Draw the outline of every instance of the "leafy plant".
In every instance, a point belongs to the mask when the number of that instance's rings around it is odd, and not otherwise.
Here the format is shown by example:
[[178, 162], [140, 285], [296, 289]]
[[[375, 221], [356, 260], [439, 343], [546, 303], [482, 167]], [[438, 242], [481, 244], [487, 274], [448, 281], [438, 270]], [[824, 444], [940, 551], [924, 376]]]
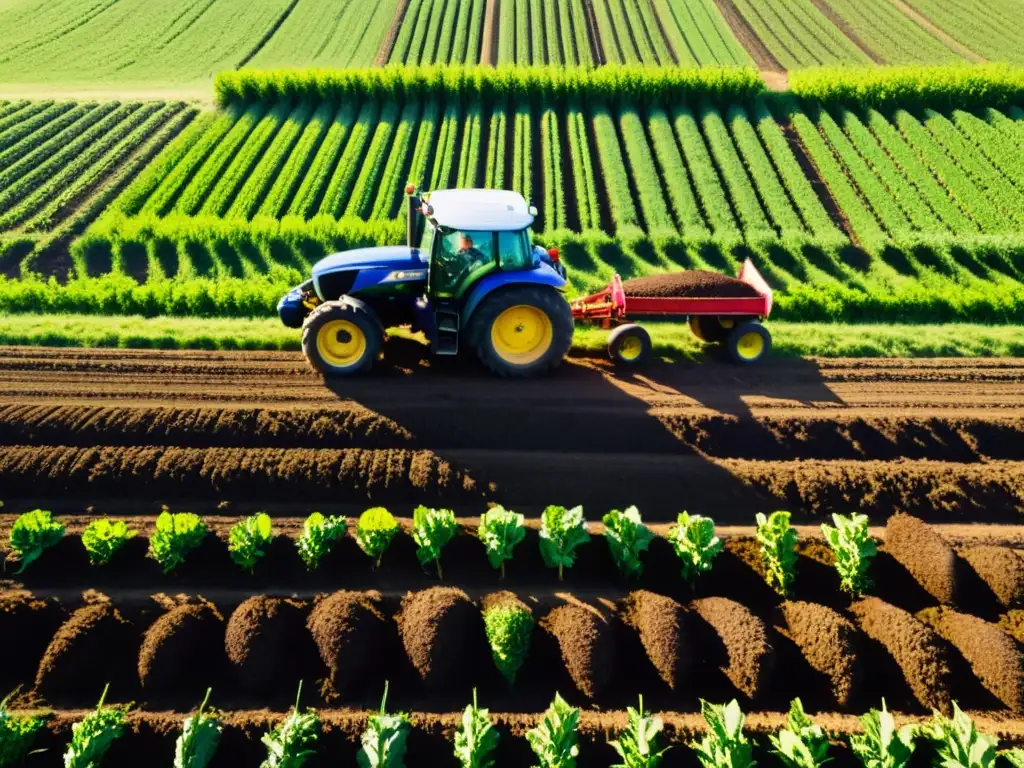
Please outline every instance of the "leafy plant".
[[790, 512], [777, 511], [766, 517], [762, 512], [756, 515], [757, 527], [756, 538], [761, 547], [761, 555], [765, 570], [766, 581], [781, 595], [787, 595], [795, 576], [797, 532], [790, 526]]
[[268, 755], [259, 768], [301, 768], [316, 752], [310, 747], [318, 740], [320, 728], [320, 721], [316, 712], [310, 709], [303, 713], [298, 710], [303, 685], [300, 680], [294, 708], [288, 717], [270, 732], [263, 735], [261, 740], [267, 749]]
[[552, 505], [544, 510], [541, 521], [540, 538], [540, 548], [543, 559], [548, 567], [558, 567], [559, 582], [563, 580], [563, 568], [572, 566], [575, 560], [574, 552], [577, 547], [590, 541], [582, 506], [578, 506], [571, 509]]
[[829, 745], [828, 738], [821, 727], [816, 724], [806, 714], [800, 699], [796, 698], [791, 703], [786, 727], [780, 730], [777, 735], [768, 735], [772, 746], [772, 750], [788, 768], [817, 768], [832, 759], [827, 756]]
[[510, 686], [513, 682], [529, 651], [531, 637], [535, 621], [531, 612], [521, 605], [512, 602], [491, 606], [484, 613], [485, 630], [495, 664]]
[[1014, 768], [1024, 768], [1024, 749], [1020, 748], [1014, 748], [1001, 751], [997, 754], [1007, 762]]
[[94, 566], [107, 565], [112, 558], [129, 540], [137, 535], [137, 531], [130, 529], [124, 520], [101, 519], [91, 522], [82, 534], [82, 542], [87, 552], [90, 562]]
[[868, 536], [868, 516], [855, 513], [849, 517], [837, 514], [831, 515], [836, 527], [821, 524], [821, 529], [836, 558], [835, 566], [841, 578], [841, 588], [845, 591], [858, 596], [871, 587], [872, 581], [868, 573], [871, 563], [877, 552], [876, 543]]
[[528, 731], [526, 737], [538, 761], [538, 768], [575, 768], [577, 756], [579, 752], [578, 739], [579, 710], [570, 706], [556, 693], [553, 701], [543, 716], [541, 723], [535, 728]]
[[361, 748], [357, 756], [357, 762], [361, 768], [404, 768], [404, 761], [411, 724], [407, 714], [401, 713], [390, 715], [385, 711], [389, 685], [386, 681], [379, 713], [369, 717], [366, 729], [361, 736]]
[[183, 730], [177, 739], [175, 745], [175, 756], [173, 768], [206, 768], [212, 759], [218, 747], [223, 727], [215, 712], [205, 710], [211, 694], [211, 689], [207, 689], [206, 694], [197, 712], [184, 721]]
[[605, 538], [614, 559], [621, 573], [628, 578], [641, 576], [644, 566], [640, 560], [640, 554], [648, 549], [654, 535], [648, 527], [643, 524], [639, 511], [634, 505], [624, 511], [612, 510], [601, 519], [605, 527]]
[[907, 765], [914, 750], [917, 730], [913, 725], [907, 725], [897, 731], [894, 719], [887, 709], [883, 698], [881, 711], [872, 709], [869, 713], [859, 718], [864, 727], [864, 734], [850, 736], [850, 746], [852, 751], [866, 768], [900, 768]]
[[334, 542], [343, 537], [347, 530], [347, 520], [343, 517], [332, 516], [328, 517], [319, 512], [314, 512], [305, 519], [302, 537], [297, 540], [296, 545], [300, 556], [306, 564], [309, 570], [317, 570], [322, 559], [330, 552]]
[[682, 576], [689, 584], [698, 576], [710, 570], [714, 559], [723, 550], [723, 544], [715, 534], [714, 522], [708, 518], [683, 512], [678, 515], [676, 524], [670, 528], [667, 538], [682, 562]]
[[476, 688], [473, 692], [473, 702], [464, 710], [460, 728], [456, 731], [454, 742], [455, 746], [454, 753], [462, 768], [490, 768], [495, 764], [491, 755], [498, 745], [500, 734], [489, 721], [489, 710], [478, 708]]
[[23, 514], [16, 520], [10, 534], [10, 542], [12, 553], [7, 559], [21, 563], [16, 573], [20, 574], [47, 549], [57, 544], [62, 538], [65, 532], [65, 526], [58, 521], [52, 519], [52, 512], [38, 509]]
[[72, 725], [72, 740], [64, 756], [64, 768], [98, 768], [112, 743], [121, 736], [125, 728], [126, 705], [103, 707], [109, 687], [107, 683], [95, 710], [87, 715], [79, 722]]
[[360, 548], [368, 555], [375, 560], [375, 565], [379, 568], [382, 557], [400, 528], [399, 524], [392, 514], [383, 507], [367, 509], [359, 518], [355, 535]]
[[937, 711], [933, 711], [933, 721], [921, 727], [920, 733], [932, 742], [936, 755], [936, 764], [942, 766], [957, 766], [963, 768], [992, 768], [996, 762], [998, 739], [979, 732], [974, 723], [959, 707], [954, 700], [952, 719], [948, 719]]
[[440, 557], [442, 548], [453, 539], [460, 529], [451, 510], [430, 508], [420, 505], [414, 510], [412, 535], [418, 547], [417, 556], [422, 566], [435, 562], [438, 578], [443, 579]]
[[496, 506], [481, 516], [478, 536], [484, 544], [490, 564], [494, 568], [500, 568], [501, 580], [505, 578], [505, 562], [511, 559], [515, 548], [525, 537], [524, 515]]
[[0, 702], [0, 767], [14, 766], [18, 764], [27, 756], [32, 753], [31, 746], [37, 734], [44, 725], [44, 718], [36, 716], [13, 716], [8, 711], [8, 704], [14, 692]]
[[198, 515], [191, 513], [170, 513], [165, 511], [159, 515], [156, 521], [156, 531], [150, 540], [149, 555], [161, 565], [165, 574], [170, 573], [184, 563], [188, 554], [200, 546], [207, 533], [207, 527]]
[[751, 744], [742, 732], [744, 716], [736, 699], [725, 705], [717, 705], [701, 700], [702, 714], [708, 726], [708, 731], [700, 742], [692, 742], [688, 745], [695, 750], [698, 758], [705, 768], [750, 768], [755, 765]]
[[229, 552], [235, 564], [251, 573], [259, 560], [265, 556], [265, 550], [271, 543], [273, 534], [271, 518], [265, 513], [258, 513], [239, 522], [231, 528], [229, 536]]
[[608, 741], [622, 759], [622, 763], [615, 764], [610, 768], [657, 768], [669, 747], [658, 749], [658, 736], [663, 729], [663, 722], [659, 717], [645, 716], [643, 709], [643, 699], [640, 695], [638, 709], [627, 707], [628, 726], [620, 735], [619, 740]]

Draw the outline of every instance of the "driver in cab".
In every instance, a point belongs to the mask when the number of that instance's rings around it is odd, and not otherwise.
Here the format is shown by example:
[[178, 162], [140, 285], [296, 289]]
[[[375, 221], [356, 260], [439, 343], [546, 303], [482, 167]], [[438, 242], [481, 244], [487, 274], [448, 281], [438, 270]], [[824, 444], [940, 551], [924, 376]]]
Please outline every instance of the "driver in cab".
[[457, 255], [460, 263], [467, 267], [485, 260], [483, 253], [475, 247], [472, 237], [466, 233], [461, 233], [459, 239], [459, 250]]

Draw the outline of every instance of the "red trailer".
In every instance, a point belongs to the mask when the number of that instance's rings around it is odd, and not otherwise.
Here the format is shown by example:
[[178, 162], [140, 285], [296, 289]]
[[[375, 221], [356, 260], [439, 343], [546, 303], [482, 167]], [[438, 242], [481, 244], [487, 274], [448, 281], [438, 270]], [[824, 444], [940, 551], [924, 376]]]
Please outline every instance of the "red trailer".
[[731, 359], [736, 363], [747, 364], [757, 362], [767, 355], [771, 347], [771, 335], [761, 322], [769, 316], [772, 306], [772, 291], [749, 259], [744, 262], [737, 279], [753, 288], [752, 295], [735, 297], [661, 297], [626, 296], [620, 276], [616, 274], [608, 287], [601, 292], [570, 302], [575, 321], [612, 329], [608, 344], [609, 355], [616, 363], [631, 366], [641, 363], [651, 352], [651, 340], [647, 331], [635, 321], [643, 319], [687, 320], [693, 333], [701, 340], [710, 343], [724, 343]]

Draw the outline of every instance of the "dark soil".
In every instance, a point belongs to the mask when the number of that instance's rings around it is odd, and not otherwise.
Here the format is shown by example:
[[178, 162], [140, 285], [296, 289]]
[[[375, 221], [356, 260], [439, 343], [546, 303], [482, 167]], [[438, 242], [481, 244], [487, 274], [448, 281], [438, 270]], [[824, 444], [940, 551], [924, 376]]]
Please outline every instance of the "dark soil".
[[17, 663], [0, 664], [0, 699], [23, 677], [23, 667], [36, 669], [53, 636], [67, 616], [57, 601], [38, 598], [27, 592], [15, 591], [0, 591], [0, 659], [12, 660], [17, 659]]
[[614, 632], [605, 616], [595, 607], [576, 602], [572, 602], [552, 610], [541, 623], [541, 627], [557, 639], [565, 667], [580, 693], [590, 699], [598, 697], [610, 683], [615, 668], [616, 648]]
[[321, 657], [329, 672], [329, 681], [333, 694], [345, 694], [349, 688], [373, 676], [380, 667], [381, 657], [385, 651], [394, 652], [392, 627], [388, 618], [383, 615], [379, 607], [380, 594], [345, 591], [339, 591], [317, 602], [308, 620], [308, 627], [315, 641]]
[[1010, 608], [1019, 607], [1024, 601], [1024, 559], [1018, 551], [1007, 547], [982, 545], [962, 549], [959, 553], [961, 557], [987, 586], [1003, 606]]
[[711, 298], [756, 297], [760, 295], [753, 286], [732, 277], [720, 273], [700, 270], [663, 273], [623, 281], [623, 288], [627, 297], [666, 297]]
[[452, 684], [457, 678], [469, 678], [483, 659], [489, 656], [481, 613], [464, 591], [450, 587], [436, 587], [410, 594], [403, 602], [398, 624], [406, 654], [426, 685], [436, 687]]
[[774, 650], [770, 644], [764, 622], [739, 603], [725, 598], [710, 597], [693, 601], [691, 608], [692, 614], [701, 621], [696, 621], [696, 647], [701, 654], [703, 663], [720, 670], [740, 694], [752, 700], [764, 693], [768, 688], [774, 668]]
[[956, 555], [951, 546], [930, 526], [921, 520], [905, 514], [897, 514], [890, 518], [886, 526], [885, 541], [885, 551], [903, 566], [928, 593], [941, 603], [951, 605], [956, 602]]
[[847, 619], [834, 610], [825, 606], [807, 602], [787, 601], [780, 606], [777, 613], [776, 629], [795, 644], [806, 661], [815, 672], [827, 679], [827, 690], [833, 706], [844, 709], [850, 706], [862, 682], [864, 674], [863, 661], [859, 656], [858, 629]]
[[673, 690], [682, 689], [688, 678], [693, 655], [686, 632], [686, 612], [681, 605], [671, 598], [648, 591], [635, 591], [628, 596], [623, 607], [623, 614], [626, 624], [638, 632], [646, 654], [662, 679]]
[[223, 653], [225, 630], [224, 619], [210, 603], [195, 603], [176, 606], [158, 618], [145, 633], [138, 658], [139, 682], [148, 694], [182, 692], [195, 694], [208, 684], [211, 675], [216, 675], [223, 665]]

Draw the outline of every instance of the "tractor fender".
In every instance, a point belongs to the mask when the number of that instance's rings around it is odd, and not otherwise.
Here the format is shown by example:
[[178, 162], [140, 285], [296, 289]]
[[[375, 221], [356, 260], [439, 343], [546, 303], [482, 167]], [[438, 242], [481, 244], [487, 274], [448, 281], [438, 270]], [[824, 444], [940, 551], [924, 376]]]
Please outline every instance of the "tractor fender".
[[496, 291], [506, 287], [527, 284], [545, 285], [557, 290], [564, 289], [567, 283], [566, 279], [545, 263], [530, 270], [522, 271], [496, 272], [487, 275], [474, 285], [468, 293], [463, 306], [461, 321], [462, 327], [467, 327], [474, 312], [484, 298]]
[[363, 301], [357, 298], [347, 295], [343, 295], [333, 303], [344, 304], [358, 309], [365, 313], [367, 317], [373, 321], [384, 334], [385, 328], [378, 314], [373, 308]]

